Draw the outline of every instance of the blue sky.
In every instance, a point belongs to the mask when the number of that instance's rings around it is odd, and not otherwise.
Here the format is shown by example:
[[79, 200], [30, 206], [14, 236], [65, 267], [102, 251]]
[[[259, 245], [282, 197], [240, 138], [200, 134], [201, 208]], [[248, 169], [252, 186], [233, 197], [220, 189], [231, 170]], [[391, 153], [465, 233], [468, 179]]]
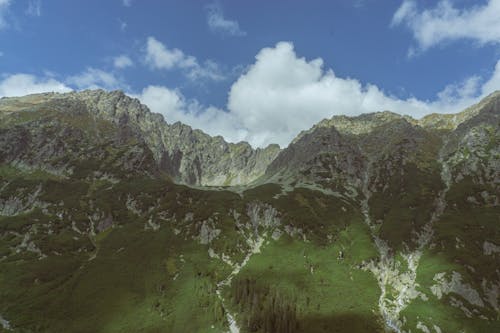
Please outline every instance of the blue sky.
[[162, 113], [169, 123], [181, 121], [214, 135], [222, 135], [229, 141], [248, 140], [253, 146], [264, 146], [275, 141], [285, 147], [295, 135], [322, 119], [338, 114], [356, 115], [361, 113], [388, 110], [418, 117], [434, 112], [457, 112], [500, 87], [500, 0], [479, 1], [463, 0], [418, 1], [406, 0], [309, 1], [289, 0], [264, 1], [222, 0], [217, 1], [89, 0], [0, 0], [0, 96], [13, 96], [46, 91], [65, 91], [91, 88], [120, 89], [144, 102], [155, 112]]

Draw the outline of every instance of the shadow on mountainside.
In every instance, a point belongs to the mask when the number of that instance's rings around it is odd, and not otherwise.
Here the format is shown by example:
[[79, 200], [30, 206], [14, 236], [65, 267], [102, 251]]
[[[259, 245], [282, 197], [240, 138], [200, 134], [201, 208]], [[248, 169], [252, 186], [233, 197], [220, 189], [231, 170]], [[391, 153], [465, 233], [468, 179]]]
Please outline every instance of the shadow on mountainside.
[[370, 317], [354, 313], [338, 313], [327, 316], [325, 315], [311, 315], [300, 319], [298, 324], [299, 326], [296, 332], [321, 333], [354, 333], [371, 332], [369, 333], [383, 332], [383, 329], [375, 316]]

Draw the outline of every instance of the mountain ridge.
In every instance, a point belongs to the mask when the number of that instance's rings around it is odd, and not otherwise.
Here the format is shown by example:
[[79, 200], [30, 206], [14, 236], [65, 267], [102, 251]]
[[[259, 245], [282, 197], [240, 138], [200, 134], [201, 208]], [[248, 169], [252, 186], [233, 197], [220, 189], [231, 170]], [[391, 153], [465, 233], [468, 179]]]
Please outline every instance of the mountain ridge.
[[58, 98], [51, 94], [0, 100], [0, 328], [8, 332], [200, 332], [316, 333], [343, 332], [499, 332], [500, 270], [500, 97], [497, 92], [461, 116], [434, 116], [421, 127], [408, 118], [391, 113], [370, 114], [351, 119], [339, 117], [306, 131], [282, 151], [277, 147], [260, 155], [247, 144], [228, 144], [220, 137], [212, 138], [181, 123], [165, 124], [163, 118], [120, 92], [87, 91]]
[[[123, 125], [127, 124], [142, 135], [160, 165], [169, 165], [169, 173], [177, 182], [195, 185], [237, 185], [250, 182], [261, 174], [267, 160], [271, 159], [279, 150], [278, 145], [271, 145], [263, 149], [259, 148], [253, 149], [247, 142], [233, 143], [228, 143], [219, 136], [213, 137], [179, 122], [168, 124], [161, 115], [150, 112], [148, 108], [137, 100], [129, 97], [119, 90], [109, 93], [102, 90], [92, 90], [80, 92], [39, 94], [24, 98], [5, 98], [0, 101], [0, 110], [7, 111], [8, 105], [14, 104], [12, 110], [19, 111], [28, 109], [32, 107], [57, 107], [62, 102], [76, 103], [80, 105], [67, 105], [71, 108], [83, 108], [92, 114], [115, 123]], [[203, 167], [203, 172], [196, 168], [198, 164]]]
[[352, 117], [338, 116], [322, 120], [310, 129], [300, 132], [286, 148], [281, 149], [273, 143], [264, 148], [252, 148], [247, 142], [229, 143], [220, 136], [212, 137], [202, 131], [178, 122], [168, 124], [161, 115], [152, 112], [137, 100], [126, 95], [121, 91], [88, 90], [79, 92], [35, 94], [23, 97], [9, 97], [0, 99], [0, 112], [11, 112], [43, 107], [49, 107], [64, 100], [75, 103], [83, 103], [82, 107], [95, 115], [119, 124], [128, 124], [141, 134], [153, 153], [156, 160], [176, 182], [198, 186], [236, 186], [258, 184], [269, 177], [264, 176], [269, 173], [268, 168], [278, 156], [282, 152], [302, 138], [305, 134], [310, 133], [321, 127], [333, 128], [342, 135], [364, 135], [389, 122], [404, 120], [413, 125], [430, 130], [440, 130], [451, 131], [477, 114], [480, 108], [500, 97], [500, 92], [494, 92], [477, 104], [455, 114], [433, 114], [425, 116], [419, 120], [387, 111], [364, 114]]

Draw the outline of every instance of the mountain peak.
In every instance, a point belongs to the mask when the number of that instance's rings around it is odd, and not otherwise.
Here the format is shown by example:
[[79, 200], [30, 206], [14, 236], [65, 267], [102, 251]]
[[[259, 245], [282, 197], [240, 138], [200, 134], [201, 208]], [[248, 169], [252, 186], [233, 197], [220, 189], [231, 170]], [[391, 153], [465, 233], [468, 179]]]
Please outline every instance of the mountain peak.
[[461, 124], [477, 115], [489, 105], [493, 103], [499, 103], [500, 99], [500, 91], [498, 90], [485, 97], [477, 103], [456, 114], [441, 114], [435, 113], [424, 116], [424, 117], [416, 122], [419, 125], [425, 128], [440, 130], [454, 130]]
[[30, 95], [22, 97], [0, 99], [0, 111], [31, 111], [43, 109], [58, 111], [62, 114], [75, 111], [87, 113], [93, 116], [130, 129], [147, 144], [158, 164], [177, 182], [192, 185], [218, 186], [227, 185], [243, 185], [248, 184], [263, 175], [267, 166], [279, 152], [279, 146], [271, 145], [263, 149], [253, 149], [247, 142], [228, 143], [220, 136], [213, 137], [201, 131], [179, 122], [169, 125], [160, 114], [153, 113], [137, 99], [128, 96], [120, 90], [108, 91], [99, 89], [70, 92], [66, 93], [51, 93]]

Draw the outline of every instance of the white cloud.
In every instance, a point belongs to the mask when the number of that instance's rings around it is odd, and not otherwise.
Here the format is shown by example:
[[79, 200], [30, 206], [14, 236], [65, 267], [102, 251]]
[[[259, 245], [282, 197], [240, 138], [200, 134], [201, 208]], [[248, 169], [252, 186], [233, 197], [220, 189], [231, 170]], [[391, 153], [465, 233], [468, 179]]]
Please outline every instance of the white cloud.
[[11, 5], [11, 0], [0, 0], [0, 30], [7, 27], [8, 23], [7, 24], [6, 16], [9, 9], [10, 3]]
[[126, 89], [129, 87], [120, 80], [112, 73], [101, 70], [96, 68], [88, 67], [86, 70], [79, 74], [69, 77], [66, 81], [67, 84], [74, 86], [79, 89]]
[[130, 7], [132, 4], [132, 0], [122, 0], [122, 2], [123, 6], [128, 7]]
[[187, 77], [193, 80], [200, 79], [223, 80], [224, 76], [215, 62], [208, 60], [201, 66], [194, 56], [187, 55], [182, 51], [176, 48], [170, 49], [153, 37], [148, 37], [146, 47], [145, 62], [152, 69], [161, 69], [166, 70], [181, 69], [186, 73]]
[[495, 69], [493, 72], [492, 76], [484, 83], [480, 89], [481, 95], [484, 96], [492, 92], [500, 89], [500, 59], [496, 64]]
[[[150, 109], [154, 112], [163, 114], [168, 122], [173, 122], [178, 121], [177, 117], [181, 117], [185, 114], [181, 110], [185, 107], [184, 97], [182, 95], [178, 90], [172, 90], [165, 87], [157, 86], [149, 86], [144, 89], [140, 95], [133, 95], [138, 98], [144, 103], [148, 105]], [[180, 111], [182, 115], [176, 115], [174, 114]]]
[[11, 75], [5, 76], [0, 81], [0, 97], [5, 97], [20, 96], [37, 93], [48, 92], [67, 92], [72, 90], [67, 85], [52, 78], [47, 77], [45, 78], [38, 78], [32, 75], [26, 74], [15, 74]]
[[129, 90], [129, 86], [113, 74], [113, 73], [90, 67], [78, 74], [70, 76], [65, 79], [57, 79], [57, 75], [46, 70], [43, 76], [37, 76], [29, 74], [20, 73], [16, 74], [5, 74], [0, 77], [0, 97], [7, 96], [21, 96], [34, 93], [51, 92], [67, 92], [72, 90], [97, 89], [103, 89], [112, 90], [116, 89]]
[[153, 37], [148, 37], [147, 41], [146, 50], [146, 63], [155, 69], [172, 69], [177, 67], [182, 68], [188, 68], [196, 66], [197, 62], [196, 58], [192, 56], [187, 56], [180, 50], [176, 48], [172, 49], [168, 49], [165, 45]]
[[[321, 120], [336, 115], [345, 115], [354, 116], [364, 113], [388, 110], [418, 118], [431, 113], [453, 113], [458, 112], [475, 103], [488, 94], [500, 88], [500, 59], [489, 77], [473, 76], [447, 86], [432, 100], [420, 100], [413, 97], [402, 99], [386, 93], [375, 85], [362, 83], [355, 79], [338, 77], [331, 69], [325, 69], [322, 58], [310, 60], [297, 56], [292, 43], [281, 42], [272, 47], [262, 49], [256, 56], [256, 60], [238, 79], [230, 89], [226, 110], [200, 104], [196, 99], [188, 99], [177, 89], [171, 89], [161, 86], [148, 86], [135, 95], [154, 112], [162, 113], [169, 123], [179, 121], [203, 130], [211, 135], [221, 135], [228, 141], [235, 142], [246, 140], [255, 147], [276, 143], [284, 147], [301, 131], [309, 128]], [[7, 75], [0, 79], [0, 96], [16, 96], [45, 91], [68, 91], [72, 88], [83, 89], [91, 88], [120, 89], [130, 92], [130, 88], [112, 73], [90, 67], [81, 73], [60, 81], [48, 74], [41, 78], [25, 74]]]
[[168, 123], [173, 123], [178, 121], [200, 129], [211, 135], [223, 135], [225, 139], [233, 142], [237, 142], [246, 138], [248, 134], [246, 130], [238, 126], [238, 121], [229, 113], [214, 107], [205, 107], [201, 105], [195, 100], [189, 100], [185, 98], [179, 90], [171, 89], [161, 86], [148, 86], [138, 95], [130, 95], [138, 98], [154, 112], [162, 114]]
[[41, 0], [30, 0], [28, 4], [28, 7], [26, 11], [26, 14], [30, 16], [39, 17], [42, 15], [41, 6]]
[[194, 81], [200, 79], [207, 79], [215, 81], [220, 81], [225, 79], [225, 76], [217, 63], [211, 60], [207, 60], [201, 65], [197, 64], [189, 69], [186, 74], [188, 78]]
[[478, 76], [472, 76], [459, 83], [447, 85], [443, 90], [438, 93], [438, 99], [443, 100], [449, 101], [466, 99], [471, 96], [475, 96], [477, 92], [478, 92], [480, 88], [481, 78]]
[[231, 142], [246, 140], [254, 146], [265, 146], [271, 143], [277, 143], [284, 147], [302, 130], [309, 128], [321, 120], [336, 115], [347, 115], [354, 116], [364, 113], [388, 110], [418, 118], [431, 113], [450, 113], [459, 112], [493, 91], [500, 88], [500, 60], [497, 64], [492, 76], [486, 80], [477, 76], [465, 79], [462, 83], [448, 85], [431, 101], [412, 98], [403, 99], [389, 95], [374, 85], [368, 84], [364, 85], [355, 79], [337, 77], [332, 70], [324, 69], [322, 59], [307, 60], [297, 56], [291, 43], [281, 42], [274, 47], [262, 49], [257, 55], [255, 63], [231, 86], [226, 111], [211, 107], [207, 108], [192, 100], [186, 100], [179, 91], [160, 87], [149, 87], [143, 90], [139, 98], [155, 112], [163, 113], [168, 122], [180, 121], [213, 135], [221, 135]]
[[494, 90], [500, 88], [500, 61], [491, 79], [481, 86], [481, 77], [472, 77], [457, 85], [449, 85], [432, 101], [424, 101], [414, 98], [402, 99], [386, 94], [376, 86], [370, 84], [364, 85], [355, 79], [337, 77], [332, 70], [323, 70], [323, 60], [317, 59], [310, 61], [296, 56], [292, 44], [281, 42], [274, 47], [261, 50], [256, 57], [256, 62], [247, 73], [241, 76], [231, 89], [228, 102], [228, 109], [249, 132], [249, 140], [255, 145], [261, 145], [276, 141], [282, 146], [287, 144], [301, 130], [308, 128], [322, 119], [341, 114], [350, 115], [387, 110], [412, 116], [418, 118], [433, 112], [444, 113], [458, 112]]
[[[500, 44], [500, 0], [488, 0], [486, 4], [474, 6], [470, 8], [460, 10], [454, 7], [450, 0], [441, 0], [434, 8], [421, 11], [418, 10], [417, 2], [413, 0], [405, 0], [394, 14], [391, 25], [395, 26], [404, 24], [411, 30], [420, 50], [422, 51], [443, 42], [465, 39], [475, 41], [481, 45], [490, 44]], [[416, 54], [416, 49], [410, 49], [409, 55]]]
[[223, 12], [221, 7], [219, 3], [216, 2], [207, 6], [207, 22], [210, 29], [213, 32], [234, 36], [245, 36], [246, 32], [241, 30], [237, 21], [224, 18]]
[[113, 59], [113, 63], [114, 67], [121, 69], [128, 67], [133, 66], [133, 62], [128, 56], [124, 55], [119, 55]]

